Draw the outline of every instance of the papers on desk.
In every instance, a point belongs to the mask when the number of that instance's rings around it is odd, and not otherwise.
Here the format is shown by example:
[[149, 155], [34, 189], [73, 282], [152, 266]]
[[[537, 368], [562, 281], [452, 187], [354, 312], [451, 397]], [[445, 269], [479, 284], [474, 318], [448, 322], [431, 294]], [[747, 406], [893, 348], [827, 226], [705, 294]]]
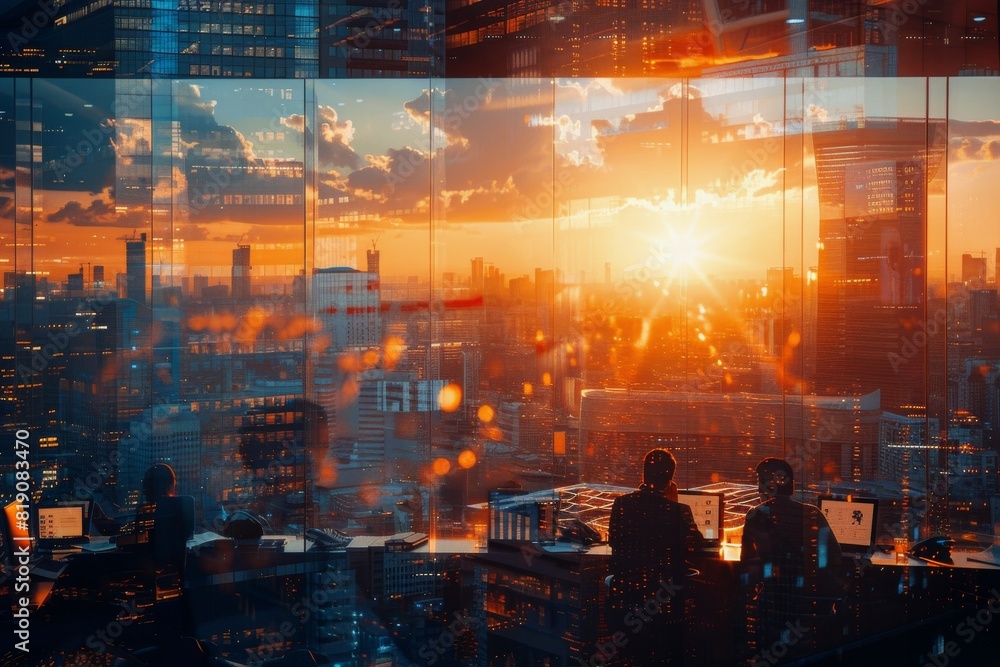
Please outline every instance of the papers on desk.
[[31, 565], [30, 573], [32, 577], [39, 577], [54, 580], [66, 569], [68, 562], [64, 560], [57, 559], [50, 557], [44, 557]]
[[204, 531], [206, 532], [196, 534], [186, 542], [187, 549], [193, 549], [217, 540], [229, 539], [210, 531]]
[[81, 547], [83, 552], [102, 552], [116, 549], [116, 544], [110, 541], [110, 538], [96, 538], [92, 537], [89, 542], [82, 545]]

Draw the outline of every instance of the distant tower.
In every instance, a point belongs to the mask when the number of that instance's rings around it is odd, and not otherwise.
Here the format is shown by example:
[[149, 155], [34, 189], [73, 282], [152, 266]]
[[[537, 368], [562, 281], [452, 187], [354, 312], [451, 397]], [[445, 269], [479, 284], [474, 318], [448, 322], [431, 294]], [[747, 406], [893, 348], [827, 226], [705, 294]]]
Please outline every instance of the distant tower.
[[239, 301], [244, 301], [249, 300], [251, 293], [251, 287], [250, 283], [251, 277], [250, 248], [250, 244], [238, 244], [236, 248], [232, 251], [232, 299]]
[[472, 259], [470, 290], [473, 295], [479, 295], [483, 294], [484, 284], [484, 264], [482, 256]]
[[95, 265], [93, 268], [93, 282], [95, 286], [102, 286], [105, 280], [105, 270], [103, 265]]
[[126, 298], [134, 301], [144, 306], [148, 305], [146, 295], [146, 247], [147, 237], [146, 233], [142, 233], [138, 239], [133, 235], [129, 237], [118, 237], [126, 242]]
[[962, 282], [968, 287], [972, 289], [982, 289], [985, 287], [987, 271], [987, 266], [985, 254], [977, 257], [967, 253], [962, 255]]
[[380, 275], [380, 251], [376, 249], [377, 238], [372, 241], [372, 250], [367, 250], [367, 272], [370, 274]]

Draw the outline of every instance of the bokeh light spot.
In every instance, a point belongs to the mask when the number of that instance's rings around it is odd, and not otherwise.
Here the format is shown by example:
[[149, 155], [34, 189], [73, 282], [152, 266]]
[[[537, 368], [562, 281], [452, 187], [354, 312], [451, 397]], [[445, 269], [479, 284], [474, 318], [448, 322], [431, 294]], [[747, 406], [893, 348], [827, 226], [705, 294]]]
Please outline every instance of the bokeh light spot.
[[462, 391], [459, 385], [452, 383], [442, 388], [438, 395], [438, 401], [440, 409], [445, 412], [453, 412], [460, 407], [462, 398]]

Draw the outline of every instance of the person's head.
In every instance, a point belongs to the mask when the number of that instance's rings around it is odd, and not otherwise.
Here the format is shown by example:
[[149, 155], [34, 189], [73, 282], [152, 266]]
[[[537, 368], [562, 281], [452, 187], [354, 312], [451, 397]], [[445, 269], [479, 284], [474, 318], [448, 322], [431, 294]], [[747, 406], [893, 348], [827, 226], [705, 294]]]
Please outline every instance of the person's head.
[[762, 497], [766, 499], [779, 495], [786, 496], [791, 496], [794, 488], [792, 468], [786, 460], [770, 457], [761, 461], [755, 469], [758, 479], [758, 487]]
[[658, 490], [666, 489], [672, 480], [677, 464], [676, 459], [670, 451], [665, 449], [653, 449], [646, 454], [643, 464], [643, 484]]
[[156, 463], [149, 468], [144, 475], [142, 483], [143, 489], [147, 502], [155, 502], [162, 498], [175, 495], [176, 489], [176, 476], [173, 470], [168, 464], [162, 463]]

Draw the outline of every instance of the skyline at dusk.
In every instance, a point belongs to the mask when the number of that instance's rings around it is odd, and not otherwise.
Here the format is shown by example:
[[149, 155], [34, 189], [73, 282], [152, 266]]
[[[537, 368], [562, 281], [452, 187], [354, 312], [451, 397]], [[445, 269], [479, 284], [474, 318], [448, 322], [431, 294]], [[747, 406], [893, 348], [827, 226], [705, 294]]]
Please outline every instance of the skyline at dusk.
[[576, 0], [550, 3], [479, 0], [13, 0], [0, 9], [0, 416], [0, 664], [36, 667], [432, 667], [666, 667], [969, 666], [992, 664], [1000, 643], [1000, 454], [1000, 57], [997, 4], [980, 0]]

